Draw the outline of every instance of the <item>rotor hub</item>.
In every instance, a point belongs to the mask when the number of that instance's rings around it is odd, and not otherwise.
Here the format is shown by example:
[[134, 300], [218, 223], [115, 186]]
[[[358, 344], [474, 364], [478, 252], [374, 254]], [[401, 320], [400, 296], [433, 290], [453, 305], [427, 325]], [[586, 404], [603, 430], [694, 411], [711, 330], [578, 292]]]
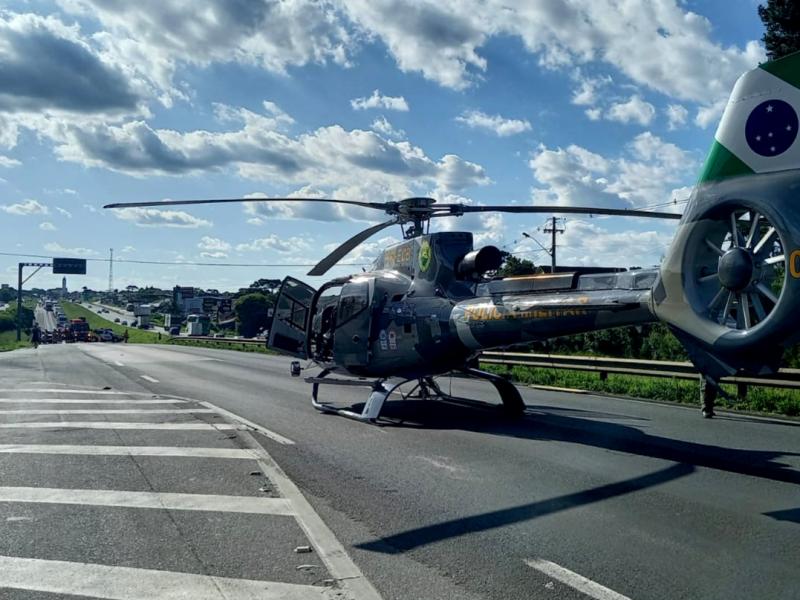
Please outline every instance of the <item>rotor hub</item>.
[[719, 260], [718, 276], [721, 284], [729, 290], [737, 292], [741, 291], [747, 287], [751, 282], [754, 271], [754, 264], [753, 257], [750, 251], [742, 248], [731, 248], [722, 255]]

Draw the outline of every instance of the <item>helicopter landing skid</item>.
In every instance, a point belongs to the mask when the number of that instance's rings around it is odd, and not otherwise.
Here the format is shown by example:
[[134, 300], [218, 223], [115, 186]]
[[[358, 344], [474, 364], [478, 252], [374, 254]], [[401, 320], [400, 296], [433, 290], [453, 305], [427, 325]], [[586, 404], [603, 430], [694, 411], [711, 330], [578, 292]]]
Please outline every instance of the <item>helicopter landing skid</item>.
[[[375, 423], [379, 417], [384, 403], [390, 395], [397, 392], [401, 385], [414, 381], [418, 383], [406, 394], [401, 393], [402, 399], [438, 400], [453, 404], [487, 409], [488, 404], [484, 402], [454, 397], [443, 392], [433, 377], [426, 377], [415, 379], [381, 379], [373, 381], [336, 379], [324, 379], [332, 371], [325, 369], [316, 377], [305, 378], [305, 382], [312, 384], [312, 406], [322, 412], [331, 413], [361, 421]], [[318, 398], [320, 384], [349, 386], [354, 387], [370, 387], [371, 391], [367, 401], [360, 413], [324, 402], [320, 402]], [[510, 382], [499, 376], [472, 368], [465, 368], [460, 371], [471, 377], [488, 381], [494, 386], [501, 398], [503, 410], [507, 415], [516, 417], [524, 414], [525, 406], [517, 388]]]
[[[380, 414], [385, 400], [403, 384], [411, 380], [399, 379], [393, 380], [388, 386], [384, 384], [389, 380], [381, 379], [373, 381], [336, 379], [324, 379], [330, 374], [331, 370], [325, 369], [318, 376], [305, 379], [306, 383], [312, 383], [312, 404], [314, 408], [322, 412], [330, 413], [365, 422], [376, 422]], [[362, 387], [368, 387], [372, 390], [366, 403], [360, 413], [348, 409], [340, 408], [328, 403], [318, 401], [318, 394], [320, 384]]]

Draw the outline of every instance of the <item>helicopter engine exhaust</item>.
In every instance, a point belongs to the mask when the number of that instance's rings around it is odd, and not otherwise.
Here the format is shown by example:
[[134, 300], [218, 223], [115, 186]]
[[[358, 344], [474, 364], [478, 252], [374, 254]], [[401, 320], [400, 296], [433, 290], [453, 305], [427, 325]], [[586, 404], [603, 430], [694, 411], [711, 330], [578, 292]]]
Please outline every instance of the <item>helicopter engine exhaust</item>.
[[504, 253], [494, 246], [486, 246], [476, 250], [472, 251], [466, 254], [457, 264], [456, 271], [459, 279], [478, 281], [482, 275], [489, 271], [494, 271], [500, 268], [504, 259]]

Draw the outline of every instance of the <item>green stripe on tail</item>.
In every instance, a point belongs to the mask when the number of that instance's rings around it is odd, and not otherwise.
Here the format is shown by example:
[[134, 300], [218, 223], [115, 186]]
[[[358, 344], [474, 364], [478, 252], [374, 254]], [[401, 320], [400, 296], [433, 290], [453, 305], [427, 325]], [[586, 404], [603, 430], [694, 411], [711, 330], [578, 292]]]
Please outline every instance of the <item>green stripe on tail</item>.
[[704, 166], [699, 178], [698, 183], [703, 183], [712, 180], [754, 174], [754, 171], [721, 144], [715, 140], [712, 145]]

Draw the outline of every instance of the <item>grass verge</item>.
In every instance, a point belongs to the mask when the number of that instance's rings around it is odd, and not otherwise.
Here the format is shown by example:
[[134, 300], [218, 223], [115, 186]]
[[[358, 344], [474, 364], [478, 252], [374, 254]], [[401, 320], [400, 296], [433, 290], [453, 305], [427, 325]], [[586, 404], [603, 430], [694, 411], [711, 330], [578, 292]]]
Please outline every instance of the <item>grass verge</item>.
[[16, 340], [16, 331], [7, 331], [0, 333], [0, 352], [14, 350], [20, 348], [30, 347], [29, 336], [23, 332], [22, 339], [19, 343]]
[[[511, 376], [512, 380], [525, 384], [572, 388], [598, 392], [609, 395], [626, 396], [695, 405], [700, 407], [699, 382], [690, 380], [609, 374], [607, 380], [601, 380], [597, 373], [519, 366], [515, 366], [510, 369], [501, 365], [484, 364], [480, 366], [490, 372]], [[800, 416], [800, 392], [793, 390], [753, 386], [749, 386], [746, 399], [736, 399], [736, 386], [723, 385], [724, 390], [735, 400], [718, 399], [718, 406], [731, 409], [770, 413], [792, 416]]]
[[129, 336], [129, 343], [164, 343], [167, 336], [159, 336], [158, 333], [125, 326], [112, 322], [81, 306], [70, 302], [62, 302], [61, 304], [65, 314], [68, 319], [75, 319], [85, 317], [91, 329], [108, 328], [112, 329], [115, 333], [121, 336], [127, 329]]
[[196, 340], [189, 338], [182, 337], [180, 338], [170, 338], [169, 343], [174, 345], [209, 348], [227, 350], [233, 350], [245, 352], [251, 352], [267, 354], [277, 354], [266, 347], [264, 342], [258, 344], [252, 343], [213, 342]]

